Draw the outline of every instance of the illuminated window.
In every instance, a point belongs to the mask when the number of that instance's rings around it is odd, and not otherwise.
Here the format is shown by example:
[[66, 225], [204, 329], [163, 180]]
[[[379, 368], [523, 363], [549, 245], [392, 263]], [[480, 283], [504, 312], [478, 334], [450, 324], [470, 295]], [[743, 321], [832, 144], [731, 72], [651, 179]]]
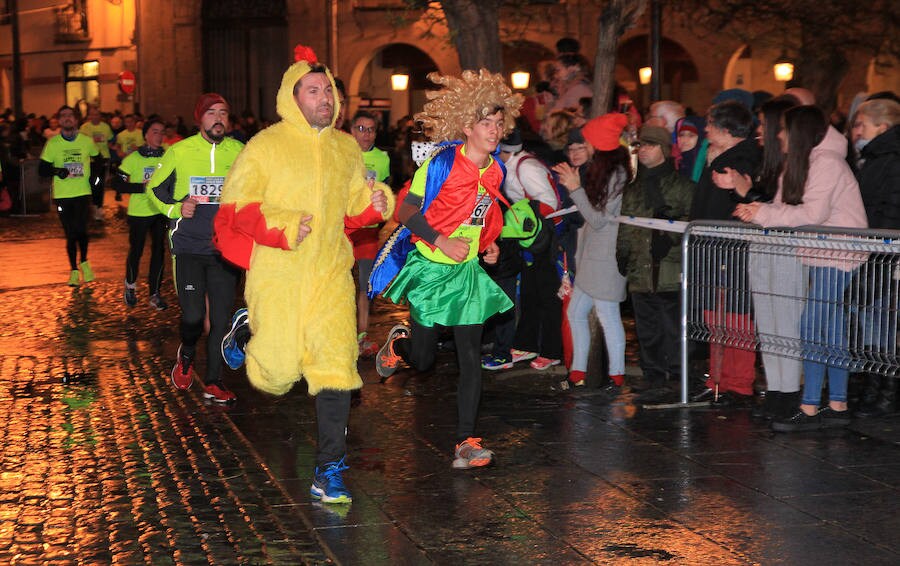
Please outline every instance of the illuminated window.
[[64, 69], [65, 95], [66, 104], [74, 107], [83, 105], [83, 103], [99, 105], [100, 100], [99, 77], [99, 60], [89, 60], [88, 61], [64, 62]]

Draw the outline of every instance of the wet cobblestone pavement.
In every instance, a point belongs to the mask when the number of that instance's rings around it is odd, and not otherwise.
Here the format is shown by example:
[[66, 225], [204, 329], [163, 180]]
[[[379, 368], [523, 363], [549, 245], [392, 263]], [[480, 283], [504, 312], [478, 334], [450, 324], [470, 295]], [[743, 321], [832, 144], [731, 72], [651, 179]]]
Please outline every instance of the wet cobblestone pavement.
[[[625, 394], [610, 405], [589, 388], [575, 395], [554, 393], [549, 386], [563, 375], [522, 369], [486, 374], [479, 432], [498, 456], [495, 467], [461, 472], [449, 468], [455, 413], [455, 363], [451, 353], [441, 354], [435, 371], [423, 374], [402, 373], [381, 385], [369, 360], [359, 364], [365, 383], [360, 404], [351, 411], [347, 481], [355, 497], [352, 506], [328, 506], [311, 502], [308, 491], [314, 456], [314, 406], [301, 387], [278, 399], [251, 390], [242, 371], [227, 372], [225, 378], [240, 399], [232, 408], [205, 405], [196, 390], [176, 393], [166, 379], [177, 344], [177, 306], [158, 314], [148, 306], [142, 281], [140, 305], [127, 311], [121, 300], [121, 281], [127, 242], [123, 222], [109, 212], [105, 227], [94, 229], [90, 256], [99, 280], [73, 291], [62, 283], [68, 274], [55, 217], [0, 220], [0, 395], [0, 564], [293, 564], [334, 562], [346, 564], [900, 564], [898, 497], [900, 471], [899, 420], [889, 418], [828, 432], [774, 435], [743, 410], [641, 410]], [[376, 301], [373, 335], [380, 340], [403, 311]]]

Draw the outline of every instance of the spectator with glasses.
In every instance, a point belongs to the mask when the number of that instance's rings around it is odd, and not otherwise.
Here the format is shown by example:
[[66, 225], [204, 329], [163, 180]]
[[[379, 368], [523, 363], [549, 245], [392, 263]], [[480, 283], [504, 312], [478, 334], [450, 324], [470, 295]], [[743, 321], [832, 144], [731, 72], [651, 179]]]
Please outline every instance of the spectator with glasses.
[[[378, 351], [379, 345], [367, 339], [367, 332], [370, 304], [367, 294], [367, 283], [379, 245], [379, 230], [382, 224], [363, 225], [358, 219], [353, 217], [345, 219], [345, 231], [352, 244], [358, 273], [357, 298], [357, 338], [360, 356], [371, 357]], [[387, 152], [375, 146], [377, 127], [376, 117], [367, 111], [357, 111], [351, 123], [351, 133], [356, 140], [362, 152], [367, 179], [389, 184], [390, 170], [390, 157]]]

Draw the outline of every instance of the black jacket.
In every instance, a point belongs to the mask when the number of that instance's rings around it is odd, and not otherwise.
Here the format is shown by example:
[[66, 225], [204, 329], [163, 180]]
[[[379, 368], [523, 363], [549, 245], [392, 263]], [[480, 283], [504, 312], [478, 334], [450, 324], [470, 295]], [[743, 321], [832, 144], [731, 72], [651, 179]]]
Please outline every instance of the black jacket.
[[734, 220], [732, 214], [737, 203], [754, 199], [742, 199], [732, 190], [724, 190], [716, 186], [712, 180], [712, 170], [723, 172], [725, 167], [729, 167], [743, 174], [748, 174], [751, 178], [755, 177], [761, 162], [761, 150], [755, 140], [748, 138], [722, 153], [704, 168], [698, 182], [691, 208], [690, 220]]
[[896, 125], [873, 139], [862, 149], [861, 156], [864, 161], [857, 174], [861, 194], [868, 218], [869, 227], [873, 229], [900, 229], [900, 125]]

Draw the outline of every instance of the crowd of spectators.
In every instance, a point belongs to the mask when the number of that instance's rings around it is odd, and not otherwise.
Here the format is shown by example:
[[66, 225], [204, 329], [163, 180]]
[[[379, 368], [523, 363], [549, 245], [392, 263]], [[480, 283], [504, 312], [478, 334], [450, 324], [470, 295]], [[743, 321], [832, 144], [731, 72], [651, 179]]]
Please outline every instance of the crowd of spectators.
[[[575, 40], [560, 40], [556, 58], [548, 63], [533, 93], [525, 99], [515, 132], [500, 144], [500, 157], [508, 167], [505, 190], [510, 201], [532, 200], [540, 229], [551, 233], [551, 252], [525, 245], [501, 245], [502, 287], [518, 300], [518, 320], [498, 322], [493, 351], [482, 360], [484, 370], [502, 370], [526, 360], [539, 370], [565, 363], [570, 373], [559, 389], [584, 386], [587, 348], [602, 348], [586, 337], [588, 313], [593, 309], [600, 322], [608, 355], [609, 381], [602, 385], [610, 400], [630, 385], [644, 402], [675, 398], [672, 383], [678, 376], [680, 248], [674, 236], [647, 228], [620, 226], [610, 220], [620, 214], [674, 220], [739, 220], [763, 226], [823, 225], [850, 228], [900, 229], [900, 99], [892, 92], [859, 95], [847, 115], [824, 113], [809, 90], [795, 87], [778, 94], [730, 89], [718, 93], [700, 114], [674, 100], [656, 101], [642, 112], [619, 86], [604, 113], [592, 118], [591, 68]], [[753, 406], [755, 415], [773, 420], [775, 430], [790, 431], [840, 426], [848, 422], [848, 375], [820, 360], [792, 361], [764, 354], [762, 364], [767, 384], [757, 382], [757, 353], [742, 347], [710, 346], [705, 383], [699, 384], [694, 399], [712, 398], [723, 406]], [[842, 340], [827, 330], [844, 324], [800, 304], [737, 303], [725, 295], [711, 301], [728, 325], [767, 335], [773, 332], [806, 340]], [[842, 294], [854, 266], [814, 265], [806, 276], [785, 277], [785, 268], [750, 252], [748, 267], [724, 270], [748, 279], [740, 285], [828, 301]], [[55, 115], [15, 118], [9, 109], [0, 116], [0, 157], [8, 186], [15, 187], [19, 160], [38, 158], [46, 141], [60, 132]], [[377, 112], [363, 117], [374, 124], [374, 145], [390, 154], [390, 183], [396, 190], [408, 182], [417, 167], [409, 149], [427, 136], [407, 115], [388, 125]], [[857, 416], [874, 416], [896, 410], [897, 379], [867, 374]], [[144, 116], [116, 112], [98, 117], [110, 127], [111, 167], [144, 141], [125, 142], [130, 131], [140, 132]], [[634, 318], [643, 379], [627, 385], [624, 379], [624, 344], [619, 304], [626, 300], [626, 285]], [[232, 116], [229, 135], [244, 143], [267, 124], [248, 113]], [[165, 122], [164, 148], [192, 134], [179, 116]], [[563, 312], [573, 324], [571, 339], [554, 335]], [[335, 127], [349, 131], [357, 122], [347, 118], [343, 105]], [[829, 382], [829, 403], [820, 408], [823, 380]], [[343, 85], [338, 83], [341, 100], [346, 101]], [[884, 334], [895, 340], [896, 328]], [[766, 391], [764, 403], [754, 396]]]
[[[587, 314], [593, 307], [606, 345], [608, 377], [601, 393], [611, 400], [629, 386], [642, 402], [676, 401], [674, 382], [679, 376], [681, 250], [676, 238], [658, 230], [610, 223], [618, 215], [679, 220], [742, 221], [761, 226], [829, 226], [847, 229], [900, 229], [900, 101], [894, 92], [860, 94], [847, 115], [818, 108], [812, 91], [794, 86], [781, 93], [727, 89], [717, 94], [700, 114], [674, 100], [657, 101], [641, 113], [624, 90], [617, 87], [606, 113], [591, 119], [590, 66], [569, 40], [523, 107], [516, 133], [500, 143], [500, 157], [508, 164], [506, 194], [512, 203], [523, 197], [541, 200], [539, 214], [558, 218], [567, 191], [577, 206], [566, 217], [581, 216], [577, 245], [558, 254], [579, 258], [560, 270], [559, 300], [549, 308], [544, 294], [527, 292], [529, 273], [539, 264], [540, 255], [524, 250], [518, 299], [519, 324], [530, 322], [533, 310], [560, 309], [569, 316], [562, 329], [564, 347], [569, 333], [575, 349], [562, 355], [536, 341], [517, 338], [485, 356], [483, 368], [500, 371], [528, 359], [536, 370], [563, 363], [570, 371], [558, 389], [584, 386]], [[821, 305], [840, 303], [860, 263], [819, 261], [763, 254], [751, 246], [741, 264], [724, 266], [713, 286], [725, 290], [706, 301], [705, 320], [766, 341], [772, 336], [796, 340], [805, 346], [802, 361], [764, 353], [760, 371], [755, 347], [737, 342], [692, 348], [693, 368], [702, 367], [703, 380], [694, 380], [692, 400], [711, 400], [721, 408], [752, 408], [755, 416], [771, 420], [774, 430], [786, 432], [845, 426], [852, 416], [868, 417], [896, 411], [897, 379], [876, 374], [859, 374], [856, 399], [851, 391], [849, 370], [826, 355], [847, 349], [844, 309], [824, 309]], [[626, 385], [622, 373], [620, 305], [627, 297], [609, 271], [625, 279], [635, 324], [642, 377]], [[896, 328], [884, 328], [871, 340], [887, 351], [895, 348]], [[622, 172], [613, 174], [611, 151], [623, 147], [632, 158]], [[517, 170], [524, 155], [543, 165], [546, 179]], [[565, 188], [553, 207], [539, 196], [548, 184]], [[875, 296], [875, 309], [888, 310], [896, 297]], [[751, 289], [753, 301], [741, 300], [728, 290]], [[494, 339], [507, 335], [504, 322]], [[607, 144], [612, 133], [618, 144]]]

